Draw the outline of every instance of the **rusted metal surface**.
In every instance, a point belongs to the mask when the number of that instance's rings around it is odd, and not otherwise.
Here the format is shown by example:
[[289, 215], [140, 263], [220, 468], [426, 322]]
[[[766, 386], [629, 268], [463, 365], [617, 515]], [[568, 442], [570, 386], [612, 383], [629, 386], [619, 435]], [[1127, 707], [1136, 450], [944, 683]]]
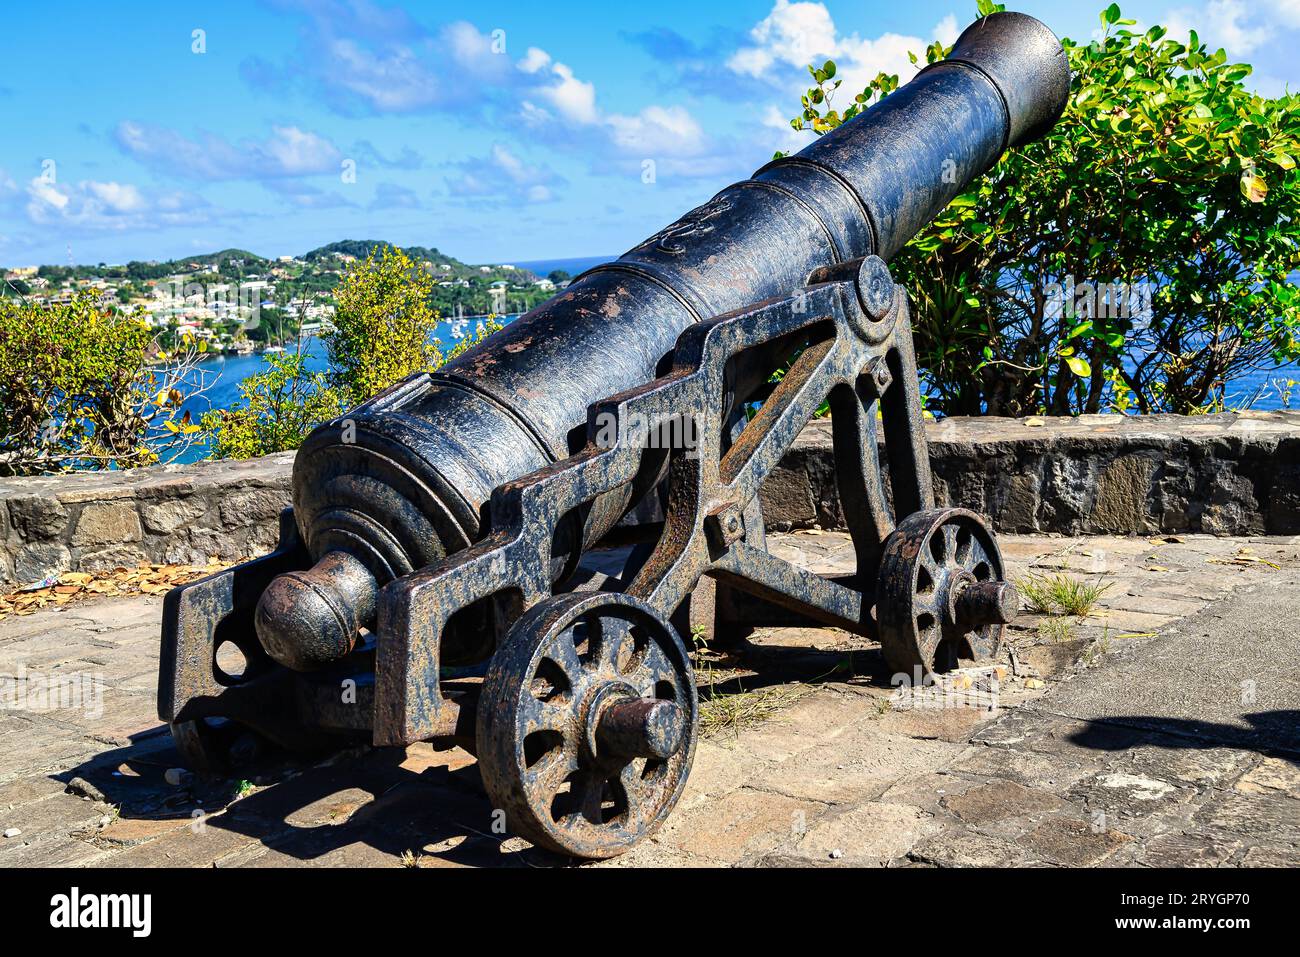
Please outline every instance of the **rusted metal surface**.
[[495, 808], [503, 810], [512, 829], [536, 843], [562, 854], [587, 858], [609, 857], [626, 850], [661, 825], [682, 793], [694, 754], [698, 706], [694, 676], [686, 650], [676, 631], [647, 605], [626, 595], [572, 593], [549, 598], [520, 619], [492, 660], [478, 705], [478, 755], [483, 782]]
[[[747, 604], [877, 637], [892, 667], [921, 674], [994, 652], [1016, 604], [991, 533], [973, 513], [935, 509], [906, 292], [892, 280], [885, 260], [1001, 153], [1058, 116], [1069, 81], [1060, 45], [1037, 20], [1008, 13], [985, 18], [962, 34], [949, 61], [927, 68], [887, 100], [800, 152], [729, 188], [619, 259], [582, 276], [560, 295], [435, 374], [414, 376], [311, 435], [294, 465], [294, 513], [273, 556], [178, 590], [168, 598], [159, 709], [198, 761], [224, 739], [200, 719], [224, 717], [278, 740], [367, 733], [378, 746], [442, 738], [478, 750], [488, 793], [516, 830], [561, 853], [598, 858], [625, 850], [660, 824], [681, 793], [696, 738], [696, 698], [682, 634], [719, 625], [743, 593], [763, 600]], [[858, 561], [856, 575], [832, 581], [781, 561], [765, 551], [758, 489], [823, 402], [831, 406], [837, 482]], [[621, 575], [595, 578], [578, 570], [584, 549], [618, 534], [638, 543]], [[214, 655], [224, 641], [236, 642], [250, 666], [238, 679], [220, 674]], [[877, 455], [880, 434], [889, 452], [888, 488]], [[648, 525], [620, 525], [633, 512]]]
[[961, 660], [987, 660], [996, 654], [1001, 644], [1005, 623], [1015, 615], [1019, 603], [1014, 586], [1004, 581], [1004, 566], [994, 536], [981, 516], [961, 508], [919, 510], [903, 520], [887, 544], [879, 572], [878, 610], [879, 638], [886, 662], [895, 672], [921, 678], [956, 667]]

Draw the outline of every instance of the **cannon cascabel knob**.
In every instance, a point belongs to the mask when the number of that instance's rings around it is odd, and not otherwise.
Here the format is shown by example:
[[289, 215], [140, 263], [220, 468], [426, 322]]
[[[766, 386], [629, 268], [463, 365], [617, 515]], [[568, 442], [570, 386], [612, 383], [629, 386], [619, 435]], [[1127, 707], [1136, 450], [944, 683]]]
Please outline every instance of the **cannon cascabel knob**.
[[315, 670], [345, 658], [355, 646], [360, 628], [373, 620], [378, 588], [374, 577], [364, 564], [347, 552], [328, 552], [311, 570], [286, 573], [273, 580], [259, 600], [255, 615], [255, 626], [260, 643], [269, 656], [284, 666], [297, 671]]

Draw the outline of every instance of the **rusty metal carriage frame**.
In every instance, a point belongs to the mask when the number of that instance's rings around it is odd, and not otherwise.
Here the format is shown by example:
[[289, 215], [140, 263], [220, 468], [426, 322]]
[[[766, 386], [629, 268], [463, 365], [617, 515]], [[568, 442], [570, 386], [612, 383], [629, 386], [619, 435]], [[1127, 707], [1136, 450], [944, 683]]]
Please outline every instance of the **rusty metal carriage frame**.
[[[440, 689], [438, 640], [453, 614], [477, 602], [494, 600], [503, 626], [552, 594], [551, 546], [564, 519], [602, 495], [634, 482], [658, 466], [629, 420], [662, 421], [678, 415], [694, 417], [698, 445], [669, 449], [667, 512], [657, 546], [624, 588], [669, 619], [705, 575], [806, 615], [811, 619], [861, 633], [870, 633], [874, 574], [893, 523], [876, 447], [877, 408], [890, 444], [892, 500], [905, 514], [934, 506], [906, 297], [890, 280], [882, 262], [851, 263], [847, 280], [816, 282], [792, 296], [708, 320], [687, 330], [678, 341], [670, 374], [594, 405], [589, 412], [589, 444], [581, 453], [498, 488], [491, 500], [492, 535], [441, 563], [391, 582], [380, 594], [376, 680], [375, 742], [398, 745], [425, 739], [453, 725]], [[831, 400], [839, 488], [861, 572], [856, 588], [807, 572], [745, 542], [745, 515], [764, 481], [823, 402]], [[734, 441], [726, 442], [728, 416], [735, 403], [725, 381], [731, 360], [770, 342], [802, 338], [799, 355]], [[617, 441], [607, 448], [595, 443], [596, 423], [614, 421]], [[873, 317], [859, 292], [874, 281], [879, 312]]]

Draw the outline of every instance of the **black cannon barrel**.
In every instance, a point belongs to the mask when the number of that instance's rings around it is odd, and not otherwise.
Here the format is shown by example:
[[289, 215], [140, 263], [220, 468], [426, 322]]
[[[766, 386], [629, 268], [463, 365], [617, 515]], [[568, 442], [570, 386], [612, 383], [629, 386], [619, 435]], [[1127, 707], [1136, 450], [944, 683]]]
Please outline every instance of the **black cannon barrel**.
[[[615, 260], [582, 274], [566, 290], [436, 372], [414, 376], [309, 436], [294, 464], [296, 522], [318, 567], [273, 581], [259, 603], [258, 634], [271, 657], [292, 668], [313, 669], [345, 655], [375, 607], [375, 592], [387, 581], [433, 563], [479, 538], [485, 530], [484, 508], [494, 488], [574, 452], [585, 440], [586, 409], [592, 403], [656, 377], [681, 332], [692, 323], [803, 287], [813, 269], [874, 254], [887, 260], [1009, 147], [1040, 135], [1058, 119], [1069, 91], [1069, 70], [1061, 45], [1047, 26], [1024, 14], [1001, 13], [982, 18], [964, 31], [947, 59], [927, 67], [894, 93], [793, 156], [776, 159]], [[604, 503], [588, 521], [589, 534], [601, 534], [620, 518], [627, 501]]]

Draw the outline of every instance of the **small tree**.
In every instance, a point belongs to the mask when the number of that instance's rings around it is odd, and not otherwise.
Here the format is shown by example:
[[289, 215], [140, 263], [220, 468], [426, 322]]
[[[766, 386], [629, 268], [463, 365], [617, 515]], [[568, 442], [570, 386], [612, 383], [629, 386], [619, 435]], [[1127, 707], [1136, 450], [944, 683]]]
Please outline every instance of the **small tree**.
[[239, 386], [241, 403], [230, 409], [212, 411], [203, 415], [202, 426], [211, 436], [211, 455], [216, 458], [244, 459], [298, 448], [315, 426], [342, 413], [347, 407], [338, 391], [331, 386], [328, 373], [307, 371], [307, 357], [300, 351], [266, 356], [267, 369], [243, 380]]
[[[1114, 3], [1101, 13], [1102, 37], [1086, 43], [1063, 40], [1072, 70], [1071, 94], [1063, 117], [1044, 138], [1009, 152], [901, 251], [890, 266], [913, 296], [918, 352], [935, 410], [949, 414], [1007, 414], [1097, 412], [1106, 409], [1188, 413], [1223, 407], [1225, 380], [1299, 357], [1300, 296], [1287, 277], [1300, 266], [1295, 222], [1300, 214], [1300, 96], [1263, 97], [1242, 86], [1252, 68], [1228, 62], [1224, 50], [1210, 52], [1193, 31], [1185, 44], [1159, 26], [1134, 34]], [[897, 87], [898, 77], [879, 75], [841, 115], [829, 105], [837, 86], [833, 62], [810, 70], [816, 83], [792, 125], [824, 134]], [[948, 50], [935, 43], [925, 52], [928, 63], [944, 57]], [[980, 0], [981, 15], [1002, 7]]]
[[351, 405], [362, 402], [413, 373], [441, 365], [443, 357], [434, 333], [440, 317], [431, 304], [435, 282], [427, 270], [417, 267], [401, 249], [380, 247], [349, 267], [335, 295], [336, 311], [333, 321], [334, 330], [325, 339], [334, 383]]
[[139, 318], [104, 308], [95, 297], [83, 293], [66, 305], [42, 306], [19, 300], [0, 300], [0, 475], [24, 475], [110, 467], [125, 468], [175, 460], [197, 438], [200, 428], [181, 407], [186, 398], [203, 392], [202, 376], [194, 368], [201, 346], [185, 342], [179, 355], [169, 356], [158, 349], [154, 334]]
[[426, 271], [416, 268], [402, 250], [385, 247], [349, 267], [336, 294], [337, 306], [332, 328], [322, 336], [331, 364], [329, 371], [309, 372], [300, 344], [298, 352], [266, 357], [267, 368], [240, 383], [241, 401], [232, 408], [205, 413], [201, 424], [210, 437], [212, 456], [218, 458], [248, 458], [298, 448], [314, 428], [415, 372], [436, 369], [501, 327], [491, 318], [445, 354], [434, 334], [439, 316], [429, 303], [434, 282]]

